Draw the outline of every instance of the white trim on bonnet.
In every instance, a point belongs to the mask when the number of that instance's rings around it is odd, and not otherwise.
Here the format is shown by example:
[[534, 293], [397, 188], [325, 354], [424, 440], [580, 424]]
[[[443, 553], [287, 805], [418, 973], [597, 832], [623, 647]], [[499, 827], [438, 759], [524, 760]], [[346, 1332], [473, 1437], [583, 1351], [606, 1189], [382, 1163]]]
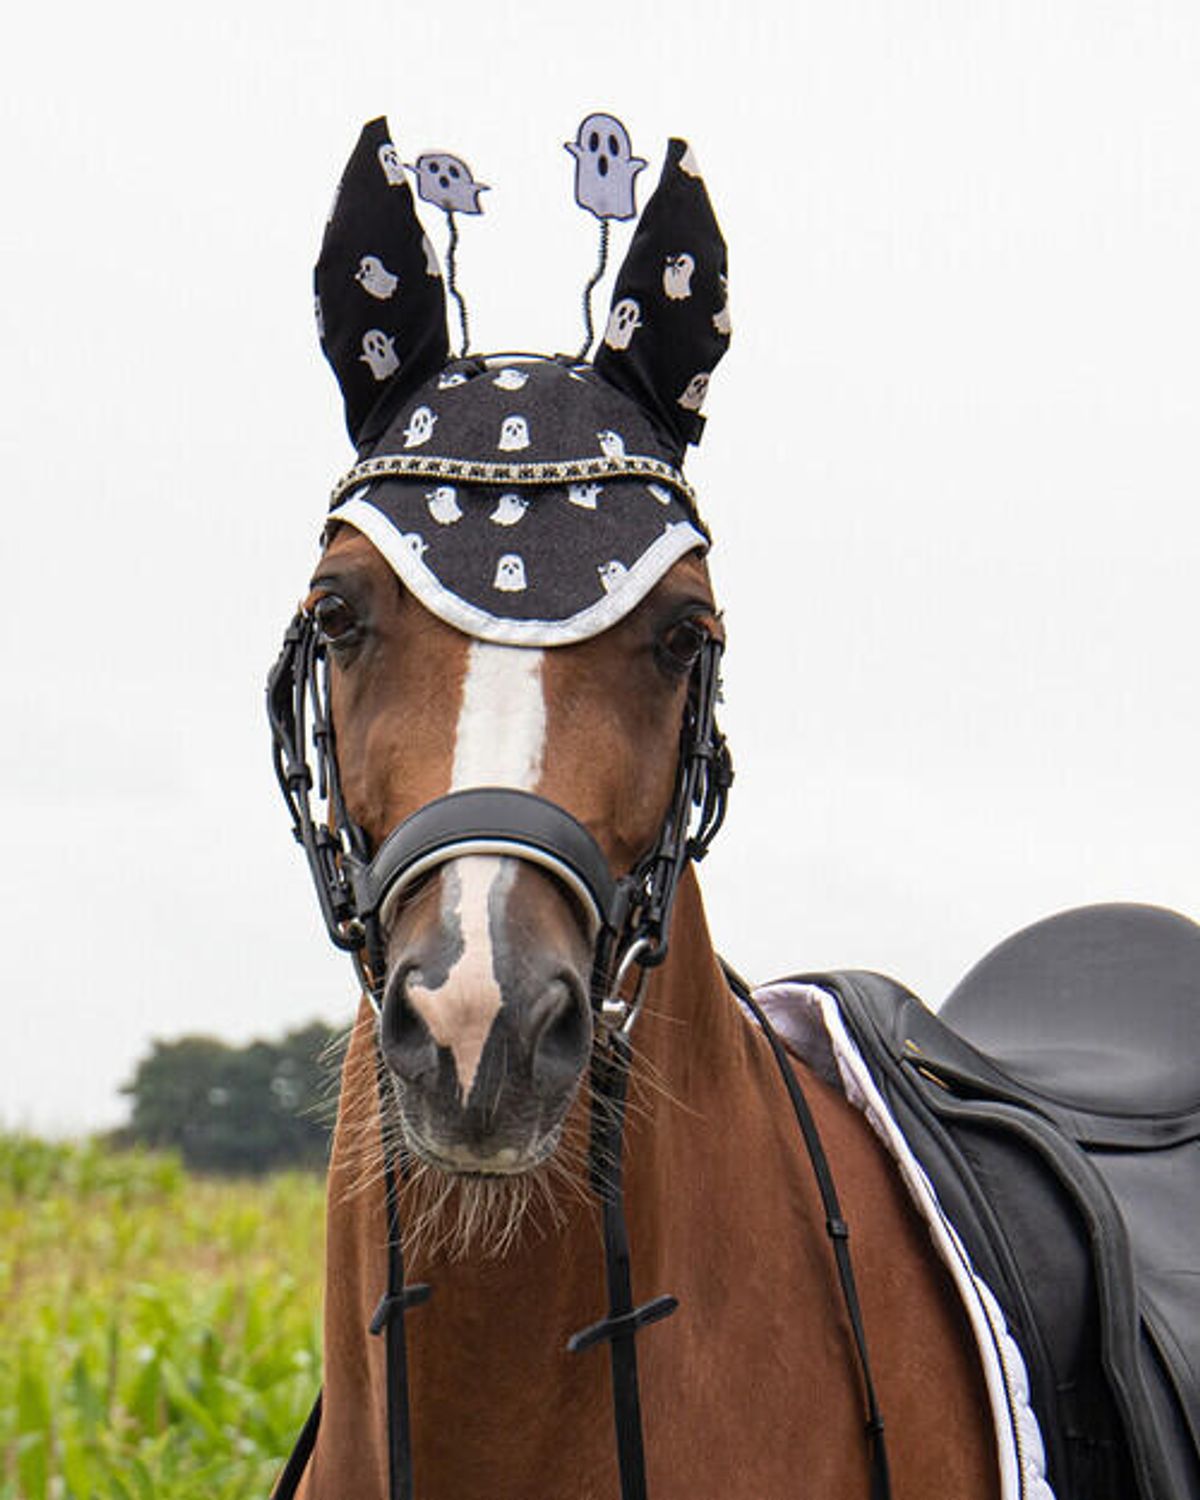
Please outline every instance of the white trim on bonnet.
[[709, 547], [706, 538], [689, 523], [679, 522], [667, 530], [633, 563], [615, 588], [588, 607], [561, 621], [516, 620], [493, 616], [463, 600], [446, 588], [402, 539], [402, 534], [384, 514], [368, 501], [356, 496], [343, 503], [330, 519], [350, 523], [376, 546], [404, 584], [432, 614], [474, 638], [510, 645], [544, 647], [570, 644], [602, 633], [634, 608], [676, 561], [689, 552]]
[[806, 1060], [827, 1080], [839, 1085], [847, 1100], [861, 1112], [896, 1163], [903, 1182], [928, 1227], [932, 1241], [957, 1288], [978, 1349], [992, 1413], [1000, 1471], [1001, 1500], [1055, 1500], [1046, 1478], [1044, 1447], [1036, 1415], [1030, 1405], [1027, 1371], [994, 1295], [973, 1268], [964, 1245], [943, 1210], [932, 1185], [879, 1092], [863, 1058], [843, 1022], [835, 995], [813, 984], [781, 983], [755, 990], [756, 999], [778, 999], [801, 1004], [810, 1027], [805, 1042]]

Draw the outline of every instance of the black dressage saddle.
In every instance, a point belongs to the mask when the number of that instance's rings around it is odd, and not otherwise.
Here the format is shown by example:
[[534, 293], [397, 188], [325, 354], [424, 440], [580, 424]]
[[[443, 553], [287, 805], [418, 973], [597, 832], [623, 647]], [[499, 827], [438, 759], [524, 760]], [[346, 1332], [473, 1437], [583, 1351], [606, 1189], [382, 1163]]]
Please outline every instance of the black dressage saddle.
[[[1200, 926], [1174, 913], [1150, 906], [1117, 904], [1068, 910], [1007, 939], [973, 968], [936, 1014], [900, 985], [879, 974], [856, 971], [796, 976], [832, 991], [874, 1077], [984, 1280], [996, 1295], [1028, 1364], [1033, 1404], [1042, 1425], [1048, 1477], [1058, 1500], [1200, 1500]], [[786, 1006], [764, 1007], [785, 1042], [789, 1028]]]

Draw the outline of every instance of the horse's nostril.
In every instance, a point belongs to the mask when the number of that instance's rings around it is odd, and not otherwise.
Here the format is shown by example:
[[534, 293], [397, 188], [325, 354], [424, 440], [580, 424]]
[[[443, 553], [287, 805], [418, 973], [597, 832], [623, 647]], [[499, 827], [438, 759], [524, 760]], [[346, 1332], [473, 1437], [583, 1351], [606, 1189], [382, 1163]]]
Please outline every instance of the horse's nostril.
[[552, 980], [536, 1004], [538, 1020], [532, 1048], [532, 1074], [535, 1087], [542, 1091], [559, 1091], [572, 1088], [584, 1064], [591, 1044], [591, 1015], [583, 989], [569, 977]]
[[409, 981], [420, 977], [418, 970], [408, 966], [396, 972], [389, 983], [381, 1020], [381, 1038], [384, 1055], [388, 1065], [397, 1076], [406, 1081], [414, 1081], [423, 1075], [438, 1070], [438, 1053], [436, 1045], [424, 1021], [417, 1015], [408, 998]]

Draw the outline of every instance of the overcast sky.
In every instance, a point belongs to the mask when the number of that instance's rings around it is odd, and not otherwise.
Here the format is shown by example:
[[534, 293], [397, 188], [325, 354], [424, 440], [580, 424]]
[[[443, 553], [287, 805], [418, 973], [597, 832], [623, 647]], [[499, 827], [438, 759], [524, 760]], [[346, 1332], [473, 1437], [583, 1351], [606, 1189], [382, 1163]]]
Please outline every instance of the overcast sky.
[[1200, 477], [1200, 9], [1188, 3], [772, 3], [571, 6], [552, 0], [175, 7], [139, 0], [75, 3], [8, 20], [0, 131], [3, 178], [3, 466], [7, 505], [0, 766], [0, 975], [7, 1035], [0, 1065], [0, 1122], [63, 1131], [120, 1120], [119, 1086], [152, 1039], [203, 1029], [237, 1040], [352, 1011], [350, 966], [329, 948], [270, 773], [261, 684], [312, 564], [329, 485], [351, 460], [335, 385], [314, 341], [310, 274], [332, 189], [364, 119], [387, 112], [400, 151], [454, 150], [490, 185], [484, 218], [463, 223], [460, 265], [476, 348], [576, 348], [579, 291], [595, 260], [595, 223], [573, 205], [567, 139], [594, 108], [621, 114], [655, 178], [669, 133], [692, 140], [730, 247], [734, 347], [711, 384], [706, 440], [688, 464], [717, 543], [712, 563], [729, 628], [724, 719], [739, 767], [729, 823], [703, 872], [712, 926], [729, 960], [755, 980], [822, 965], [879, 967], [936, 1001], [993, 942], [1048, 911], [1095, 899], [1136, 898], [1200, 913], [1200, 710], [1195, 689]]

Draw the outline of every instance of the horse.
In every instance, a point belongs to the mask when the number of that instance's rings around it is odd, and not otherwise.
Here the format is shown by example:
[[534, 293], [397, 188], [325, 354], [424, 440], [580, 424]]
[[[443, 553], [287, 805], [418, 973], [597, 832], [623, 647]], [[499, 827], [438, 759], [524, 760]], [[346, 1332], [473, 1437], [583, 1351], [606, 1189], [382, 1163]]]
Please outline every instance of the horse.
[[[277, 1499], [594, 1500], [718, 1496], [971, 1500], [1046, 1493], [1002, 1451], [995, 1384], [952, 1266], [897, 1165], [897, 1148], [832, 1067], [784, 1052], [762, 1008], [715, 955], [694, 866], [719, 824], [732, 772], [714, 717], [724, 625], [705, 562], [708, 540], [678, 458], [700, 430], [690, 377], [710, 371], [728, 343], [724, 248], [690, 149], [676, 141], [616, 281], [609, 330], [594, 359], [448, 356], [443, 291], [384, 120], [367, 126], [343, 178], [316, 272], [325, 349], [338, 374], [360, 459], [335, 490], [320, 557], [268, 690], [278, 772], [333, 940], [354, 957], [364, 989], [344, 1062], [328, 1182], [324, 1392], [275, 1491]], [[368, 244], [412, 296], [390, 326], [351, 283]], [[594, 593], [533, 605], [540, 558], [559, 581], [581, 557]], [[614, 570], [619, 527], [588, 547], [607, 508], [628, 530], [653, 510], [653, 527]], [[660, 294], [664, 261], [687, 248], [693, 295]], [[519, 395], [526, 429], [553, 433], [545, 453], [506, 445]], [[380, 353], [394, 347], [401, 356], [380, 382]]]

